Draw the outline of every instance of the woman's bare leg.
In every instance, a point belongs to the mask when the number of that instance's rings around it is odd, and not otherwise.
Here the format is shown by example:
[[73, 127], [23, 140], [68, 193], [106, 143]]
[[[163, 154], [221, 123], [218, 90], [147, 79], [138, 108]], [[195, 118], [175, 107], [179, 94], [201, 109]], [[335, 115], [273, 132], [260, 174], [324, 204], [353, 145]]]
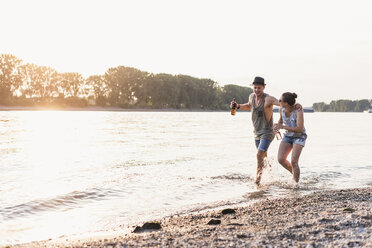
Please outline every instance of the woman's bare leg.
[[278, 154], [278, 162], [286, 169], [292, 174], [292, 167], [291, 163], [287, 160], [287, 158], [292, 149], [292, 145], [288, 143], [284, 142], [281, 142], [279, 147]]
[[301, 154], [303, 147], [302, 145], [294, 144], [293, 147], [292, 153], [291, 160], [293, 179], [295, 182], [299, 182], [300, 176], [300, 172], [299, 163], [298, 165], [299, 158]]

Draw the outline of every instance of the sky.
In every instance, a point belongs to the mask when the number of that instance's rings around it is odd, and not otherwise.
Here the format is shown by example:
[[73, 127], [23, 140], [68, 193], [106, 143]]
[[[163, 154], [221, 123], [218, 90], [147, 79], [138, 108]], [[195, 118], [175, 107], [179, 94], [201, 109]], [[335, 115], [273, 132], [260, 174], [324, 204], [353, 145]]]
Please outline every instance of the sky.
[[0, 0], [1, 16], [0, 54], [12, 54], [28, 63], [51, 67], [60, 72], [79, 72], [85, 77], [104, 74], [108, 68], [123, 65], [154, 73], [184, 74], [199, 78], [210, 78], [220, 85], [233, 84], [249, 87], [255, 76], [264, 77], [267, 84], [265, 91], [269, 94], [279, 98], [282, 93], [288, 91], [297, 93], [299, 102], [306, 106], [310, 106], [315, 102], [327, 102], [340, 99], [372, 99], [372, 2], [368, 0], [314, 0], [310, 1], [298, 0], [223, 1], [215, 0], [132, 0], [59, 0]]

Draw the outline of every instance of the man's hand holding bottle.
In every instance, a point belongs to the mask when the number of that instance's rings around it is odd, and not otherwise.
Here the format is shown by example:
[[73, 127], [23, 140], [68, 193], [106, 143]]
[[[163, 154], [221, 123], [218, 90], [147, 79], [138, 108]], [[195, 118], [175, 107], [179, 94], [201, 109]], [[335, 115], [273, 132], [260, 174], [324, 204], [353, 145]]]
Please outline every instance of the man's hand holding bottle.
[[235, 115], [236, 114], [236, 110], [238, 107], [238, 105], [235, 98], [232, 99], [234, 100], [230, 103], [231, 115]]

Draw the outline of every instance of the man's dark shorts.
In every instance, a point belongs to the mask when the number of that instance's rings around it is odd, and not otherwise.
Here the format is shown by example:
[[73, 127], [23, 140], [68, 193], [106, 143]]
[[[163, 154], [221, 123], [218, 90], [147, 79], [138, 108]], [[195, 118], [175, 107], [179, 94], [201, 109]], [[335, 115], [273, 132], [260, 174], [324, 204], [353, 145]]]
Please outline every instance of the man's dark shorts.
[[255, 139], [256, 148], [261, 151], [262, 151], [266, 152], [268, 149], [271, 143], [271, 140], [263, 138], [259, 139]]

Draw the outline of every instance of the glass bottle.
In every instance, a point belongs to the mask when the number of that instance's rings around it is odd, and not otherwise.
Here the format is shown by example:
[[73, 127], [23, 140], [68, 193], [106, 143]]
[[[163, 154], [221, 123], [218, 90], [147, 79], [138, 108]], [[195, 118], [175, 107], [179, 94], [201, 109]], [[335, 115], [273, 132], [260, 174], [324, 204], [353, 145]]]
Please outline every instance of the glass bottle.
[[233, 98], [233, 102], [231, 108], [231, 115], [235, 115], [236, 113], [237, 103], [234, 101], [237, 99]]

